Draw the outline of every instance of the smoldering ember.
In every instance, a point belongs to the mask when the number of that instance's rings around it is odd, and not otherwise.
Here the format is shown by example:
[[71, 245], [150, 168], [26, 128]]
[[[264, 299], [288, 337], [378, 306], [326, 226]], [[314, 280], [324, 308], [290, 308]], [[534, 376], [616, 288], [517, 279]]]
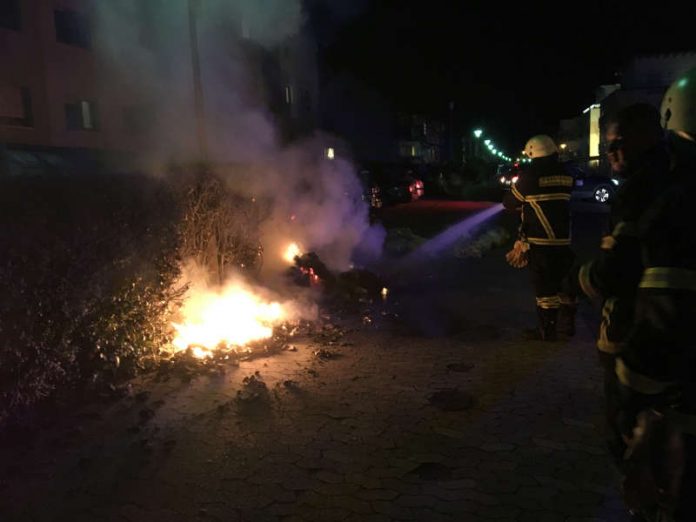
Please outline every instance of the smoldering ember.
[[366, 0], [0, 0], [0, 459], [0, 522], [134, 522], [487, 521], [696, 521], [696, 463], [693, 335], [696, 238], [688, 226], [696, 152], [696, 55], [693, 7], [586, 2], [519, 4]]

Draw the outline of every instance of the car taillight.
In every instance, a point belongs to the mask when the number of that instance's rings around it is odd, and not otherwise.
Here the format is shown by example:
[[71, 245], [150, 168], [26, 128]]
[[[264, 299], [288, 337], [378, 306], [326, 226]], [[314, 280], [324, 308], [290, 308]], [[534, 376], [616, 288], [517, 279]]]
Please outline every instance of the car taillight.
[[517, 176], [513, 176], [511, 180], [512, 184], [514, 184], [518, 181], [519, 177]]

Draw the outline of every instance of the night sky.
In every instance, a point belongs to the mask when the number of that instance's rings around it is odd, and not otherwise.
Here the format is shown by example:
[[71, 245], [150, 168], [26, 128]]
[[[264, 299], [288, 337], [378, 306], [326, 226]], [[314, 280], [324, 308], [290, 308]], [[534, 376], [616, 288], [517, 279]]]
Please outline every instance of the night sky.
[[338, 9], [342, 2], [335, 0], [331, 11], [325, 9], [319, 18], [323, 60], [329, 75], [340, 72], [352, 75], [392, 102], [397, 110], [446, 115], [449, 100], [456, 102], [458, 120], [465, 126], [482, 126], [507, 148], [516, 147], [532, 133], [555, 132], [560, 118], [577, 115], [593, 101], [593, 89], [601, 83], [614, 83], [622, 63], [635, 54], [696, 49], [696, 2], [648, 2], [660, 7], [637, 7], [626, 2], [514, 2], [510, 5], [495, 1], [433, 0], [365, 0], [344, 2], [353, 5], [352, 12]]

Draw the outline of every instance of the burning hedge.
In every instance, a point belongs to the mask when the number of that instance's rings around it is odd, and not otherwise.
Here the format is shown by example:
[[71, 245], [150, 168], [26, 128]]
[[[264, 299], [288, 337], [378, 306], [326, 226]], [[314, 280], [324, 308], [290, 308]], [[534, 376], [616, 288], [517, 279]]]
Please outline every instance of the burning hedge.
[[175, 176], [166, 180], [136, 175], [96, 175], [88, 177], [52, 177], [4, 178], [0, 183], [0, 250], [0, 287], [4, 289], [0, 303], [0, 423], [12, 412], [52, 395], [57, 388], [90, 386], [99, 389], [157, 365], [176, 333], [171, 323], [186, 289], [181, 283], [181, 261], [184, 256], [195, 258], [213, 268], [220, 278], [229, 267], [255, 267], [260, 261], [257, 218], [253, 213], [253, 204], [234, 195], [214, 176], [195, 177]]

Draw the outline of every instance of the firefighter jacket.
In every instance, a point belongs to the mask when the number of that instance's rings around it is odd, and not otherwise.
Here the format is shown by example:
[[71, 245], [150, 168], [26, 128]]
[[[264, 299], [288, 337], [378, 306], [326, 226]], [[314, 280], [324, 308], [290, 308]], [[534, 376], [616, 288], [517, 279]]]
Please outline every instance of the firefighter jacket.
[[551, 156], [532, 160], [531, 166], [520, 173], [517, 183], [512, 186], [510, 193], [506, 194], [503, 202], [506, 208], [512, 209], [522, 208], [521, 234], [528, 243], [539, 246], [570, 246], [570, 225], [569, 202], [574, 180], [558, 162], [558, 155]]
[[604, 353], [615, 354], [620, 351], [632, 325], [636, 291], [643, 273], [643, 264], [638, 233], [639, 221], [650, 205], [659, 195], [665, 186], [669, 167], [669, 155], [664, 145], [660, 144], [635, 161], [635, 166], [626, 172], [627, 179], [617, 192], [612, 208], [610, 223], [610, 233], [602, 239], [601, 250], [597, 258], [583, 265], [571, 280], [575, 285], [575, 293], [583, 292], [589, 297], [603, 300], [602, 317], [597, 345], [598, 349]]
[[670, 146], [674, 160], [667, 187], [641, 219], [638, 230], [644, 266], [637, 290], [634, 324], [615, 366], [616, 376], [622, 385], [651, 406], [667, 403], [672, 407], [667, 409], [668, 413], [676, 411], [679, 422], [687, 433], [696, 434], [696, 336], [694, 330], [696, 315], [696, 228], [694, 224], [694, 198], [696, 194], [696, 143], [672, 135]]

